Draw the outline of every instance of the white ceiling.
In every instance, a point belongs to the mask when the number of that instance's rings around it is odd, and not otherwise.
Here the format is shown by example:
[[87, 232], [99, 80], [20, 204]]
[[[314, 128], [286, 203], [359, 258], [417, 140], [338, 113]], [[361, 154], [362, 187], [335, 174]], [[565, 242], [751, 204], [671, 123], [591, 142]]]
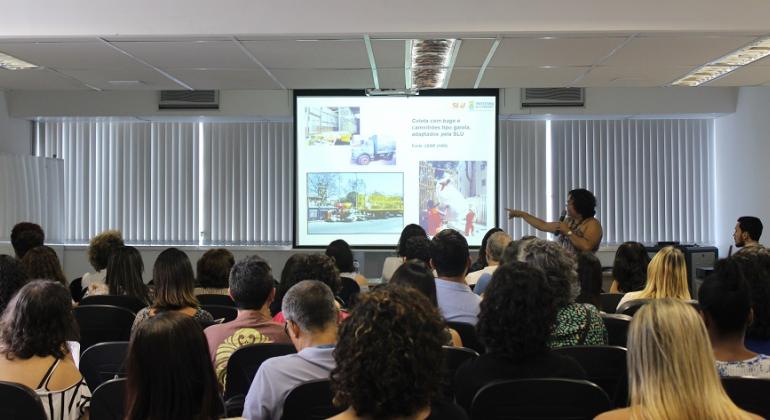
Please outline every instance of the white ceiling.
[[[90, 90], [233, 89], [373, 88], [375, 84], [363, 35], [330, 39], [326, 36], [304, 36], [290, 37], [241, 36], [89, 37], [59, 38], [0, 38], [0, 51], [39, 65], [41, 69], [18, 71], [0, 70], [0, 90]], [[631, 33], [613, 32], [605, 35], [540, 33], [473, 36], [463, 37], [447, 87], [452, 88], [473, 88], [481, 75], [478, 86], [495, 88], [580, 86], [595, 87], [648, 87], [665, 86], [693, 69], [757, 39], [762, 33], [733, 32], [727, 33]], [[379, 88], [405, 88], [403, 36], [372, 36], [371, 44]], [[765, 59], [738, 70], [709, 84], [713, 86], [770, 85], [770, 60]], [[484, 67], [497, 37], [499, 44]]]

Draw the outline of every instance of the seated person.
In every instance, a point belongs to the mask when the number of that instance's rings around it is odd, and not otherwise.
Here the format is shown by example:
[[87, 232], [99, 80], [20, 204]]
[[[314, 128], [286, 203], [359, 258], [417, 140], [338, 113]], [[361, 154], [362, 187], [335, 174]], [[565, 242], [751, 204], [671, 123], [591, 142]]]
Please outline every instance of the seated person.
[[341, 283], [341, 289], [339, 295], [349, 308], [354, 305], [359, 293], [369, 291], [367, 278], [357, 272], [357, 270], [352, 250], [346, 241], [340, 239], [332, 242], [328, 245], [324, 254], [333, 259], [335, 266], [338, 270]]
[[48, 246], [43, 245], [34, 248], [27, 251], [25, 255], [21, 260], [22, 265], [26, 274], [29, 279], [43, 279], [56, 281], [66, 286], [67, 282], [62, 269], [59, 258], [54, 250]]
[[747, 330], [745, 343], [747, 348], [756, 353], [770, 355], [770, 283], [768, 279], [770, 275], [770, 252], [766, 248], [754, 247], [748, 247], [730, 258], [740, 265], [743, 274], [751, 289], [752, 309], [752, 321]]
[[675, 298], [683, 300], [690, 300], [691, 297], [688, 286], [688, 279], [684, 254], [678, 249], [671, 246], [668, 246], [661, 249], [652, 259], [647, 270], [647, 281], [644, 289], [634, 292], [629, 292], [624, 295], [619, 302], [617, 308], [619, 308], [625, 303], [632, 300], [639, 299]]
[[44, 245], [45, 234], [41, 226], [37, 224], [29, 222], [20, 222], [13, 226], [10, 236], [10, 240], [17, 259], [21, 260], [28, 251], [33, 248]]
[[578, 280], [580, 287], [580, 293], [575, 300], [578, 303], [590, 304], [599, 309], [601, 308], [602, 278], [602, 268], [601, 263], [597, 257], [592, 253], [588, 252], [580, 252], [576, 254]]
[[699, 290], [699, 304], [716, 359], [716, 366], [720, 376], [741, 376], [770, 377], [770, 357], [750, 351], [744, 345], [745, 332], [752, 319], [750, 289], [745, 280], [739, 264], [731, 259], [717, 261], [714, 272], [704, 281]]
[[0, 255], [0, 315], [2, 313], [14, 295], [28, 282], [28, 278], [19, 260], [9, 255]]
[[249, 420], [262, 419], [280, 419], [283, 411], [283, 403], [290, 390], [301, 383], [312, 380], [328, 378], [335, 365], [333, 353], [337, 340], [338, 318], [338, 310], [334, 296], [330, 288], [324, 283], [313, 280], [304, 280], [293, 286], [284, 296], [282, 309], [285, 319], [285, 330], [299, 353], [268, 359], [260, 366], [247, 394], [244, 406], [243, 417]]
[[229, 292], [238, 309], [238, 315], [236, 319], [227, 323], [210, 326], [204, 330], [219, 383], [224, 387], [226, 379], [226, 370], [229, 359], [235, 350], [245, 345], [261, 343], [290, 343], [288, 336], [284, 333], [282, 325], [272, 321], [270, 314], [269, 307], [275, 295], [274, 281], [269, 264], [258, 256], [250, 256], [240, 261], [233, 266], [229, 279]]
[[136, 298], [147, 305], [151, 304], [149, 288], [144, 284], [143, 277], [144, 266], [141, 255], [136, 248], [129, 246], [124, 246], [115, 250], [109, 259], [106, 271], [105, 283], [97, 283], [93, 284], [87, 289], [86, 296], [105, 295], [131, 296]]
[[457, 370], [454, 382], [456, 401], [469, 412], [473, 398], [482, 387], [496, 380], [552, 377], [578, 379], [585, 379], [586, 374], [579, 364], [571, 358], [551, 352], [549, 345], [551, 330], [559, 312], [558, 298], [551, 289], [543, 271], [522, 262], [511, 262], [497, 269], [482, 301], [477, 328], [479, 338], [488, 351], [477, 359], [468, 361]]
[[491, 236], [492, 235], [497, 232], [502, 232], [503, 230], [497, 227], [493, 227], [488, 230], [483, 237], [480, 246], [477, 258], [473, 263], [469, 269], [469, 272], [473, 272], [481, 270], [488, 265], [486, 250], [488, 241]]
[[95, 271], [86, 273], [82, 276], [81, 285], [84, 290], [89, 289], [92, 285], [105, 283], [106, 270], [110, 257], [115, 250], [125, 245], [124, 244], [121, 231], [115, 230], [107, 230], [96, 235], [90, 240], [88, 250], [88, 256], [89, 262]]
[[465, 414], [454, 404], [441, 401], [441, 375], [435, 374], [443, 369], [443, 358], [442, 345], [445, 340], [444, 322], [436, 307], [414, 288], [390, 284], [364, 296], [340, 329], [340, 336], [334, 356], [337, 366], [331, 373], [332, 386], [335, 391], [334, 403], [347, 409], [332, 420], [372, 419], [466, 419]]
[[[277, 288], [276, 297], [276, 301], [271, 306], [271, 310], [277, 310], [274, 314], [273, 321], [283, 324], [286, 320], [281, 312], [282, 301], [288, 290], [301, 281], [310, 279], [319, 281], [327, 285], [332, 291], [336, 299], [340, 301], [339, 295], [342, 284], [333, 260], [329, 257], [323, 254], [317, 253], [311, 254], [296, 254], [290, 258], [287, 262], [281, 277], [281, 282]], [[347, 312], [343, 311], [339, 313], [343, 319], [347, 316]]]
[[408, 239], [415, 237], [428, 238], [426, 231], [420, 225], [414, 224], [410, 224], [404, 227], [400, 235], [396, 250], [396, 256], [388, 257], [383, 261], [382, 280], [384, 282], [388, 282], [395, 271], [403, 262], [406, 255], [406, 244]]
[[471, 263], [467, 242], [464, 236], [454, 229], [445, 229], [434, 236], [431, 243], [431, 267], [437, 271], [436, 288], [438, 305], [445, 319], [451, 322], [461, 322], [476, 325], [481, 298], [472, 291], [465, 281], [466, 274]]
[[647, 277], [647, 271], [650, 260], [648, 253], [643, 244], [636, 242], [625, 242], [618, 247], [614, 259], [612, 273], [613, 281], [610, 287], [610, 293], [625, 293], [639, 291], [645, 288]]
[[484, 252], [486, 255], [487, 266], [482, 269], [469, 273], [466, 277], [467, 284], [472, 285], [476, 285], [482, 275], [487, 274], [492, 274], [496, 270], [500, 263], [503, 253], [505, 249], [511, 241], [511, 236], [504, 232], [500, 231], [490, 236], [487, 242], [486, 247], [483, 251], [480, 248], [479, 253]]
[[228, 295], [228, 282], [230, 271], [235, 263], [234, 255], [226, 249], [219, 248], [206, 251], [197, 262], [197, 282], [194, 291], [195, 295], [210, 294], [215, 294]]

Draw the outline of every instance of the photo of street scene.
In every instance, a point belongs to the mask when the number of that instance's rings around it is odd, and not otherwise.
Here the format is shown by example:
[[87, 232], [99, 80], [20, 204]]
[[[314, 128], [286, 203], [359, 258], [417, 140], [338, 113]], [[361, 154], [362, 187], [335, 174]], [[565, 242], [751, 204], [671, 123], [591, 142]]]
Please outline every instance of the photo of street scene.
[[403, 227], [403, 173], [367, 173], [323, 172], [323, 173], [307, 173], [307, 194], [308, 234], [390, 234], [399, 233]]
[[463, 233], [466, 237], [477, 236], [482, 236], [486, 231], [488, 212], [494, 209], [486, 209], [487, 173], [487, 161], [420, 161], [420, 223], [430, 237], [446, 228], [451, 228]]
[[305, 131], [304, 136], [307, 145], [325, 145], [350, 146], [352, 137], [360, 135], [360, 107], [305, 107]]
[[396, 139], [392, 136], [375, 134], [367, 137], [355, 136], [351, 142], [351, 162], [355, 164], [363, 166], [372, 165], [396, 165]]

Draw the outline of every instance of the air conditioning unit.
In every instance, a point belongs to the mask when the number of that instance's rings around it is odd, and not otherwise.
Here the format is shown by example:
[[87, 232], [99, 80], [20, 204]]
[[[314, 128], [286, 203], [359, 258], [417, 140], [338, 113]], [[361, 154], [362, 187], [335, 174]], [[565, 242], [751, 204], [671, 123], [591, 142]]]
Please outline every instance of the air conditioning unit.
[[163, 90], [160, 93], [159, 110], [196, 110], [200, 109], [219, 110], [219, 91], [215, 90]]
[[521, 107], [583, 107], [585, 100], [585, 92], [584, 88], [523, 88], [521, 91]]

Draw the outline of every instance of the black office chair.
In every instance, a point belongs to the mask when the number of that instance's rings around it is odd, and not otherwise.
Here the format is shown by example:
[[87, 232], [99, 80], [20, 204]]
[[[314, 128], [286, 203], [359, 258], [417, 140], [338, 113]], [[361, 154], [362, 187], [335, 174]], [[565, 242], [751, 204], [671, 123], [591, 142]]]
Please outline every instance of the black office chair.
[[471, 415], [472, 420], [508, 420], [525, 419], [529, 420], [540, 419], [559, 420], [592, 419], [599, 414], [609, 410], [611, 406], [608, 396], [599, 386], [588, 381], [582, 380], [547, 378], [507, 380], [493, 382], [485, 386], [478, 391], [472, 402]]
[[446, 321], [447, 326], [457, 331], [462, 341], [463, 347], [465, 347], [473, 350], [480, 354], [485, 354], [485, 348], [478, 339], [476, 332], [475, 326], [471, 324], [459, 322], [454, 322]]
[[282, 420], [322, 420], [336, 415], [345, 410], [345, 407], [335, 407], [332, 402], [333, 396], [329, 379], [322, 379], [307, 382], [294, 387], [288, 394], [284, 402]]
[[23, 385], [16, 383], [0, 381], [0, 418], [12, 420], [48, 420], [40, 399], [38, 395], [31, 389]]
[[74, 314], [80, 329], [80, 339], [81, 349], [84, 351], [94, 344], [104, 342], [125, 341], [129, 341], [132, 326], [136, 316], [134, 313], [127, 309], [119, 307], [107, 305], [87, 305], [74, 307]]
[[148, 306], [146, 303], [135, 297], [122, 295], [97, 295], [93, 296], [88, 296], [83, 298], [80, 302], [80, 306], [89, 305], [108, 305], [115, 306], [127, 309], [135, 313]]
[[257, 371], [263, 362], [270, 358], [295, 353], [297, 352], [293, 345], [289, 344], [266, 343], [264, 344], [254, 344], [241, 347], [233, 352], [228, 361], [226, 372], [226, 381], [224, 393], [224, 398], [227, 409], [228, 416], [241, 416], [243, 399], [247, 393]]
[[602, 293], [600, 296], [601, 310], [606, 313], [615, 313], [617, 308], [618, 304], [624, 295], [624, 293]]
[[625, 315], [632, 316], [644, 305], [653, 300], [651, 299], [636, 299], [625, 302], [621, 306], [617, 308], [616, 313]]
[[607, 393], [614, 407], [626, 407], [628, 403], [628, 395], [626, 349], [618, 346], [573, 346], [553, 349], [556, 353], [571, 357], [578, 362], [588, 375], [587, 379], [599, 386]]
[[767, 395], [770, 395], [770, 379], [750, 377], [724, 377], [722, 380], [723, 387], [728, 395], [737, 406], [747, 411], [758, 415], [764, 418], [770, 419], [770, 400]]
[[82, 276], [73, 280], [69, 284], [69, 288], [71, 296], [74, 302], [79, 302], [82, 298], [85, 292], [82, 287]]
[[102, 384], [93, 391], [90, 406], [90, 420], [123, 420], [125, 416], [125, 396], [126, 378], [110, 379]]
[[201, 305], [213, 305], [228, 306], [235, 307], [235, 303], [230, 296], [226, 295], [216, 294], [202, 294], [195, 296]]
[[632, 317], [621, 314], [613, 314], [601, 313], [600, 315], [608, 332], [608, 344], [614, 346], [627, 347], [627, 342], [628, 330]]
[[233, 306], [213, 305], [201, 305], [201, 309], [202, 309], [210, 313], [215, 320], [223, 319], [223, 322], [228, 322], [233, 320], [237, 317], [238, 313], [237, 309]]
[[443, 346], [443, 351], [445, 359], [445, 364], [447, 376], [444, 381], [444, 395], [451, 400], [454, 396], [453, 387], [453, 379], [458, 368], [468, 360], [474, 359], [479, 357], [478, 353], [472, 349], [461, 347]]
[[125, 341], [120, 342], [108, 342], [95, 344], [87, 349], [81, 356], [79, 368], [88, 385], [89, 389], [94, 390], [106, 381], [120, 377], [125, 377], [126, 374], [125, 363], [129, 342]]

